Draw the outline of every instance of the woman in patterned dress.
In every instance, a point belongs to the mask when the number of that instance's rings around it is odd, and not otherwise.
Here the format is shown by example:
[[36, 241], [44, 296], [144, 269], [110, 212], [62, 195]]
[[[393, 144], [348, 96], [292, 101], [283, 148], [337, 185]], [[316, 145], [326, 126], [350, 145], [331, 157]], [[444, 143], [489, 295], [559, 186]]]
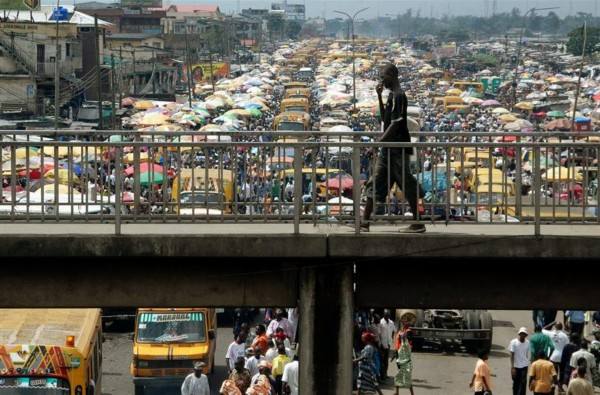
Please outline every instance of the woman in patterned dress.
[[378, 393], [379, 395], [383, 395], [379, 388], [379, 384], [377, 379], [378, 375], [375, 364], [376, 352], [376, 348], [375, 346], [376, 340], [373, 334], [369, 332], [362, 333], [361, 339], [365, 346], [361, 352], [359, 357], [353, 361], [358, 363], [359, 370], [357, 383], [358, 391], [358, 395], [374, 393]]
[[414, 395], [412, 383], [412, 369], [413, 367], [412, 362], [411, 345], [409, 339], [410, 331], [410, 327], [408, 323], [404, 322], [401, 328], [396, 335], [395, 342], [395, 348], [397, 353], [396, 360], [398, 371], [394, 379], [396, 390], [395, 394], [399, 395], [399, 388], [405, 388], [410, 390], [411, 395]]

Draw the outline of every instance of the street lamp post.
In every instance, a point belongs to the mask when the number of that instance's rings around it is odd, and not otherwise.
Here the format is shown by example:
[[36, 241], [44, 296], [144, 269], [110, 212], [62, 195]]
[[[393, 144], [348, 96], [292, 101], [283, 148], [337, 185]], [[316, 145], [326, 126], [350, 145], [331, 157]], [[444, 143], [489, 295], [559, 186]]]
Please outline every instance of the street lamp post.
[[[516, 97], [518, 74], [518, 69], [520, 61], [522, 42], [522, 37], [526, 26], [523, 26], [520, 31], [519, 39], [517, 47], [517, 55], [514, 74], [513, 75], [513, 94], [511, 110], [513, 110], [516, 103]], [[561, 8], [559, 7], [553, 7], [535, 8], [535, 7], [530, 9], [524, 14], [523, 18], [525, 18], [531, 13], [538, 11], [551, 10]]]
[[355, 18], [362, 12], [366, 11], [369, 7], [366, 7], [354, 13], [352, 16], [346, 12], [340, 11], [335, 10], [334, 12], [342, 15], [347, 16], [351, 24], [352, 42], [352, 62], [353, 84], [353, 111], [356, 112], [356, 80], [355, 57], [355, 43], [354, 24]]

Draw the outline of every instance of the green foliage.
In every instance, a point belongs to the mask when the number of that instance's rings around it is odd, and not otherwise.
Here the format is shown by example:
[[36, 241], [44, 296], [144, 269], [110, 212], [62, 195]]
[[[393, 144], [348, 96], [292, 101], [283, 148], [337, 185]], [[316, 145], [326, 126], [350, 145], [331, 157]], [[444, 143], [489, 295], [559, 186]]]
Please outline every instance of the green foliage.
[[[574, 55], [581, 56], [583, 49], [583, 26], [570, 32], [568, 36], [569, 38], [567, 45], [567, 51]], [[585, 55], [589, 57], [592, 53], [600, 51], [600, 48], [598, 44], [600, 44], [600, 28], [591, 27], [587, 27], [587, 38], [585, 48]]]

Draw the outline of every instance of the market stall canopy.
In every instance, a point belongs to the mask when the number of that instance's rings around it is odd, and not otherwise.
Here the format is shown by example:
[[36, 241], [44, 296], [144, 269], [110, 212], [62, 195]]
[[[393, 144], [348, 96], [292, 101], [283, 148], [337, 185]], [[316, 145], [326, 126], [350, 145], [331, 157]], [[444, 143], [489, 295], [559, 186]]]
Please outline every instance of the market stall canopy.
[[511, 113], [507, 109], [502, 107], [498, 107], [493, 110], [492, 113], [497, 114], [506, 114]]
[[517, 108], [521, 110], [531, 111], [534, 107], [533, 103], [529, 102], [520, 102], [515, 105], [515, 108]]

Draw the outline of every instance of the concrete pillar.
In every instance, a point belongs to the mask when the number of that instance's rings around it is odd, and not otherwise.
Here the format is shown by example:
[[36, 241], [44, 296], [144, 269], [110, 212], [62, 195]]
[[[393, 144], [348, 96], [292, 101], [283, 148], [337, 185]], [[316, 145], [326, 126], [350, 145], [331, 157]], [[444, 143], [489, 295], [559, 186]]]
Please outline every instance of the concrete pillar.
[[353, 295], [353, 264], [342, 265], [324, 265], [317, 268], [301, 268], [299, 277], [300, 317], [299, 329], [300, 333], [300, 395], [347, 395], [352, 393], [352, 375]]

